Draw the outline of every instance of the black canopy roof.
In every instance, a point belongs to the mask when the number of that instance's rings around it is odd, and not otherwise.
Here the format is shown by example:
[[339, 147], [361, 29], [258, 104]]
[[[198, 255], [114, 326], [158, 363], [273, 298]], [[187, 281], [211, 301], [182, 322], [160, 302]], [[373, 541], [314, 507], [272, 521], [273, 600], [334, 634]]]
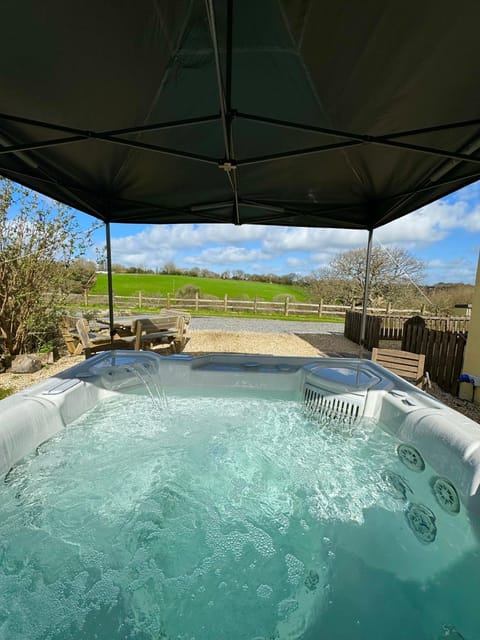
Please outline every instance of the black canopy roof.
[[2, 37], [0, 43], [0, 174], [106, 221], [155, 223], [222, 222], [373, 229], [476, 180], [480, 174], [479, 0], [334, 0], [85, 0], [81, 2], [6, 0], [2, 1]]

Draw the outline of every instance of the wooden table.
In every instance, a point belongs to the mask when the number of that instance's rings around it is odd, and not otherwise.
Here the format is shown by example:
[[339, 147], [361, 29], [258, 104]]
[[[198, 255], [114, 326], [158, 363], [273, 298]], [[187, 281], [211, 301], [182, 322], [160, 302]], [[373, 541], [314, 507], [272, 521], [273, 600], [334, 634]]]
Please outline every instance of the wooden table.
[[[113, 327], [118, 335], [121, 337], [134, 335], [135, 331], [135, 324], [137, 320], [142, 319], [147, 319], [152, 318], [152, 316], [146, 315], [133, 315], [129, 316], [122, 316], [114, 317], [114, 322]], [[110, 322], [109, 319], [96, 319], [96, 322], [100, 325], [110, 326]]]

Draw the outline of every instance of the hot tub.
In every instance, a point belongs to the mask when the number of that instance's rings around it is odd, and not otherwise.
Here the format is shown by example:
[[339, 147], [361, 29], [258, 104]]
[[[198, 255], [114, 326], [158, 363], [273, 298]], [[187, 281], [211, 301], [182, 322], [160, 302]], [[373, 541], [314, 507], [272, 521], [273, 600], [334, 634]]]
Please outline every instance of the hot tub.
[[301, 639], [444, 638], [474, 640], [480, 626], [477, 598], [480, 575], [480, 427], [374, 363], [357, 359], [301, 358], [231, 355], [165, 357], [146, 352], [117, 351], [101, 354], [57, 376], [0, 402], [0, 470], [5, 476], [0, 504], [0, 638], [103, 639]]

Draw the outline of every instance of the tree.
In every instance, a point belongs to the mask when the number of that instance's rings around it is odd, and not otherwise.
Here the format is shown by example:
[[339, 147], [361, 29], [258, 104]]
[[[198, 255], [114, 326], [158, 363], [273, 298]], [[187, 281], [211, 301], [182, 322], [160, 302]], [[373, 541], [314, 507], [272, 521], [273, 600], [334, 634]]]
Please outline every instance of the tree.
[[95, 249], [97, 269], [102, 272], [107, 271], [107, 251], [106, 244]]
[[[372, 250], [369, 286], [369, 303], [380, 304], [387, 302], [394, 302], [400, 294], [405, 298], [405, 289], [414, 288], [420, 284], [424, 276], [424, 263], [405, 250], [400, 248], [387, 249], [376, 245]], [[367, 249], [357, 249], [338, 254], [332, 261], [329, 267], [322, 272], [322, 279], [337, 283], [339, 294], [344, 298], [345, 304], [362, 301], [364, 294]], [[321, 286], [318, 280], [315, 287], [318, 296], [318, 290]]]
[[351, 292], [348, 283], [343, 280], [335, 279], [330, 277], [327, 270], [320, 270], [311, 273], [307, 280], [306, 286], [309, 292], [309, 297], [312, 302], [320, 303], [322, 300], [325, 304], [338, 305], [342, 305], [351, 304]]
[[68, 272], [68, 281], [66, 284], [67, 290], [73, 293], [83, 293], [90, 290], [96, 282], [96, 266], [94, 262], [81, 258], [76, 258], [70, 265]]
[[0, 343], [5, 351], [13, 355], [28, 351], [51, 339], [68, 291], [69, 271], [72, 261], [83, 252], [89, 241], [90, 232], [81, 232], [73, 216], [64, 206], [42, 198], [38, 195], [5, 179], [0, 179]]
[[162, 269], [162, 273], [169, 275], [174, 275], [178, 274], [178, 269], [173, 261], [169, 261], [164, 264], [164, 265]]
[[460, 283], [440, 283], [427, 288], [426, 295], [429, 301], [433, 311], [443, 314], [453, 314], [456, 304], [471, 304], [473, 299], [474, 290], [474, 286]]

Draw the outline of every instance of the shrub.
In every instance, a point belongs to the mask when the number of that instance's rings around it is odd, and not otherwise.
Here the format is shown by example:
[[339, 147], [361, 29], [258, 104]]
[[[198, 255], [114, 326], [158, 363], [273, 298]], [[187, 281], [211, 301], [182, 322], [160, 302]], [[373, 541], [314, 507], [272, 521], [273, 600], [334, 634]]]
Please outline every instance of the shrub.
[[54, 338], [55, 329], [68, 289], [67, 285], [70, 266], [76, 255], [84, 250], [85, 233], [80, 230], [73, 215], [63, 206], [40, 200], [38, 195], [5, 179], [0, 179], [0, 332], [3, 336], [4, 350], [12, 355], [27, 352]]
[[176, 298], [185, 299], [190, 299], [195, 298], [196, 294], [200, 295], [200, 287], [188, 284], [178, 289], [175, 294]]

